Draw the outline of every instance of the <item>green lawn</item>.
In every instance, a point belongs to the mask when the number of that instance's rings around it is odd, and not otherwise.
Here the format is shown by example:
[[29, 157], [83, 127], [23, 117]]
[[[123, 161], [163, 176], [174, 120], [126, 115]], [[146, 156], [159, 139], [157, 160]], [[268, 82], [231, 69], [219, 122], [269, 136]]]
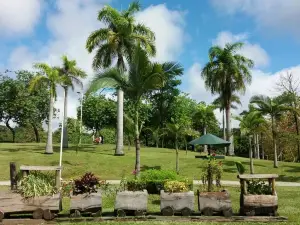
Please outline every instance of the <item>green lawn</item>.
[[[89, 171], [94, 173], [102, 179], [119, 179], [124, 175], [130, 175], [134, 169], [135, 153], [133, 146], [130, 151], [125, 147], [125, 157], [118, 157], [114, 156], [114, 145], [87, 145], [82, 148], [77, 155], [74, 147], [64, 150], [63, 155], [63, 178], [67, 179], [80, 176], [84, 173]], [[25, 144], [20, 143], [14, 144], [0, 143], [0, 180], [9, 180], [9, 162], [16, 162], [18, 166], [23, 165], [58, 165], [59, 159], [59, 146], [55, 144], [55, 153], [52, 155], [44, 155], [44, 150], [45, 144], [37, 144], [33, 143]], [[171, 149], [142, 148], [141, 153], [141, 163], [143, 169], [156, 168], [175, 170], [175, 151]], [[279, 168], [275, 169], [272, 161], [259, 160], [255, 160], [255, 173], [276, 173], [280, 175], [279, 181], [300, 181], [300, 164], [296, 163], [279, 162]], [[201, 159], [197, 159], [193, 156], [200, 153], [188, 152], [187, 156], [186, 151], [180, 151], [180, 174], [195, 179], [200, 179], [201, 167], [205, 161]], [[237, 173], [234, 161], [238, 160], [243, 162], [247, 169], [249, 160], [245, 158], [231, 157], [227, 157], [223, 160], [224, 172], [223, 180], [237, 180], [236, 175]]]

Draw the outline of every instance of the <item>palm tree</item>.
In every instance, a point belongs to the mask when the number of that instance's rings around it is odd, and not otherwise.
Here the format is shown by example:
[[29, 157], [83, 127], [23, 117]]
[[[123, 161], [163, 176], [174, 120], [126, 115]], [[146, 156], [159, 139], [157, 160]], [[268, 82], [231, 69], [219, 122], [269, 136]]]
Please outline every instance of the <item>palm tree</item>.
[[149, 56], [147, 52], [143, 50], [141, 46], [137, 45], [132, 54], [132, 58], [129, 62], [128, 74], [125, 74], [124, 71], [118, 68], [112, 68], [105, 71], [96, 75], [90, 86], [90, 92], [95, 92], [101, 88], [105, 85], [111, 87], [122, 89], [126, 95], [126, 96], [133, 104], [133, 117], [135, 128], [136, 161], [135, 166], [136, 175], [138, 176], [140, 172], [140, 137], [141, 125], [139, 119], [139, 108], [141, 104], [142, 97], [144, 97], [149, 91], [157, 89], [164, 85], [165, 77], [171, 74], [183, 74], [183, 68], [179, 64], [171, 62], [167, 62], [162, 64], [154, 63], [149, 60]]
[[258, 132], [259, 132], [259, 128], [262, 124], [266, 123], [265, 119], [262, 116], [260, 112], [256, 111], [249, 111], [249, 113], [245, 114], [241, 117], [241, 116], [233, 118], [240, 122], [240, 126], [241, 132], [242, 134], [248, 136], [249, 140], [249, 149], [250, 167], [250, 171], [252, 175], [254, 173], [253, 158], [252, 141], [251, 139], [253, 138], [255, 142], [255, 137]]
[[144, 131], [150, 131], [152, 135], [152, 139], [155, 141], [156, 147], [157, 149], [159, 146], [160, 138], [164, 136], [165, 135], [167, 134], [159, 127], [155, 128], [151, 128], [149, 127], [144, 129], [146, 130]]
[[77, 64], [75, 60], [69, 60], [67, 56], [63, 55], [62, 57], [62, 61], [63, 63], [62, 67], [58, 68], [57, 69], [62, 77], [63, 80], [62, 85], [65, 94], [64, 103], [64, 124], [66, 124], [63, 128], [63, 148], [68, 148], [68, 139], [67, 122], [67, 118], [68, 98], [68, 90], [70, 85], [74, 91], [74, 83], [78, 85], [83, 89], [83, 84], [80, 78], [85, 78], [87, 75], [84, 71], [76, 66], [76, 64]]
[[[233, 101], [232, 96], [237, 92], [243, 94], [246, 88], [246, 84], [250, 84], [252, 76], [251, 77], [250, 69], [254, 65], [253, 61], [241, 55], [236, 53], [236, 52], [242, 48], [243, 43], [238, 42], [233, 44], [227, 43], [223, 49], [219, 46], [214, 46], [210, 48], [209, 53], [209, 61], [202, 70], [201, 75], [204, 79], [206, 88], [210, 90], [212, 94], [220, 94], [223, 99], [226, 116], [226, 126], [227, 140], [232, 142], [231, 125], [230, 116], [231, 118], [231, 105]], [[234, 149], [232, 143], [229, 147], [229, 155], [234, 155]]]
[[[138, 12], [141, 7], [138, 1], [135, 1], [130, 4], [128, 9], [120, 12], [107, 4], [98, 14], [98, 20], [105, 23], [107, 26], [93, 32], [88, 38], [86, 43], [86, 47], [89, 53], [97, 49], [93, 62], [93, 68], [97, 70], [101, 68], [108, 68], [113, 64], [113, 60], [117, 60], [116, 64], [119, 70], [126, 70], [126, 60], [131, 62], [133, 51], [135, 44], [139, 43], [151, 56], [155, 55], [156, 51], [154, 43], [154, 34], [150, 29], [143, 25], [135, 22], [134, 13]], [[119, 88], [117, 92], [118, 105], [117, 110], [117, 143], [115, 155], [124, 155], [123, 150], [123, 90]]]
[[284, 99], [280, 98], [271, 98], [267, 96], [261, 95], [255, 95], [257, 96], [253, 96], [250, 100], [250, 103], [254, 104], [254, 107], [256, 111], [261, 112], [261, 114], [270, 116], [272, 127], [272, 137], [273, 141], [274, 157], [274, 168], [278, 168], [277, 153], [277, 147], [276, 140], [277, 136], [276, 121], [282, 114], [284, 112], [288, 110], [294, 110], [290, 107], [285, 106], [285, 102]]
[[62, 78], [59, 74], [59, 71], [55, 68], [51, 67], [45, 63], [38, 63], [33, 66], [38, 70], [38, 74], [34, 77], [33, 78], [30, 83], [30, 90], [37, 90], [42, 86], [40, 85], [44, 84], [48, 85], [50, 92], [49, 90], [50, 96], [49, 114], [48, 123], [48, 132], [46, 148], [45, 153], [48, 154], [53, 154], [52, 137], [52, 121], [53, 117], [54, 101], [56, 100], [57, 94], [56, 90], [56, 86], [62, 82]]
[[179, 148], [178, 146], [180, 137], [185, 133], [186, 127], [183, 125], [182, 125], [175, 123], [170, 123], [166, 125], [166, 129], [171, 135], [174, 139], [176, 154], [176, 171], [178, 175], [179, 173]]

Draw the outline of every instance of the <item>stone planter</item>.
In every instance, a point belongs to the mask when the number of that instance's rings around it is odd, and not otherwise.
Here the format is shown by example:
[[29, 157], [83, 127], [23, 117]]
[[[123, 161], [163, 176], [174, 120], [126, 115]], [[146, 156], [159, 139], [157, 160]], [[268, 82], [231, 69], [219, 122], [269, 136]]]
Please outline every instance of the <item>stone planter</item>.
[[206, 216], [211, 216], [215, 213], [221, 213], [226, 217], [231, 217], [232, 215], [232, 208], [229, 191], [224, 190], [220, 192], [201, 192], [197, 191], [198, 199], [198, 208], [201, 213]]
[[180, 213], [184, 216], [190, 216], [191, 214], [194, 210], [194, 193], [193, 191], [178, 193], [172, 193], [164, 192], [164, 190], [162, 190], [160, 194], [160, 206], [161, 212], [163, 216], [173, 216], [175, 212], [176, 213]]
[[70, 213], [72, 217], [78, 217], [83, 213], [92, 213], [96, 215], [100, 216], [102, 211], [102, 198], [100, 190], [98, 190], [97, 193], [75, 195], [70, 196]]
[[278, 207], [278, 199], [277, 195], [243, 195], [242, 204], [241, 210], [240, 210], [242, 215], [253, 216], [261, 215], [276, 216], [278, 215], [277, 211]]
[[7, 215], [15, 214], [19, 214], [32, 213], [34, 219], [40, 219], [51, 220], [55, 217], [55, 213], [59, 212], [61, 209], [61, 198], [60, 194], [56, 194], [49, 196], [43, 196], [28, 198], [23, 198], [19, 193], [15, 193], [10, 191], [6, 191], [4, 192], [0, 192], [0, 221]]
[[140, 216], [144, 215], [147, 211], [148, 196], [148, 192], [146, 190], [142, 191], [126, 191], [118, 192], [116, 196], [115, 205], [114, 207], [116, 216], [124, 217], [127, 214], [133, 213], [136, 216]]

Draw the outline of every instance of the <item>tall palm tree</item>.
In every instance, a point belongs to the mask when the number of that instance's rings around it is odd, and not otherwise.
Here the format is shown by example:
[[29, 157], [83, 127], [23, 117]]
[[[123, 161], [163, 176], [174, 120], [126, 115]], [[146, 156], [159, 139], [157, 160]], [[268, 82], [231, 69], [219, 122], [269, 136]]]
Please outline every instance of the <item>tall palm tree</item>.
[[[232, 142], [231, 125], [230, 116], [231, 118], [231, 111], [232, 97], [234, 93], [238, 92], [242, 94], [244, 93], [246, 88], [246, 84], [250, 84], [252, 76], [250, 70], [254, 65], [253, 61], [237, 53], [237, 51], [241, 49], [244, 43], [237, 42], [232, 44], [230, 43], [226, 44], [224, 48], [222, 48], [219, 46], [214, 46], [210, 48], [209, 53], [209, 61], [202, 70], [201, 75], [204, 79], [206, 88], [210, 90], [212, 94], [220, 94], [223, 99], [225, 104], [226, 122], [226, 126], [227, 140]], [[234, 149], [232, 143], [229, 147], [229, 155], [234, 155]]]
[[[221, 94], [213, 101], [213, 103], [211, 104], [215, 105], [216, 108], [219, 108], [220, 112], [222, 112], [222, 125], [223, 135], [223, 139], [226, 139], [226, 131], [225, 126], [226, 128], [225, 121], [225, 104], [226, 106], [224, 99]], [[232, 97], [231, 109], [235, 109], [239, 108], [233, 103], [237, 103], [238, 105], [242, 105], [240, 99], [237, 95], [233, 93], [232, 96]], [[227, 147], [224, 147], [224, 153], [227, 154]]]
[[233, 118], [240, 122], [240, 126], [241, 132], [242, 134], [248, 136], [249, 140], [249, 150], [250, 166], [250, 170], [251, 174], [254, 174], [253, 157], [252, 138], [255, 140], [255, 135], [256, 137], [257, 132], [259, 132], [259, 128], [262, 124], [266, 123], [265, 119], [262, 116], [260, 112], [256, 111], [250, 111], [249, 113], [245, 114], [241, 117], [241, 116]]
[[271, 121], [272, 125], [272, 137], [273, 141], [274, 157], [274, 168], [278, 168], [277, 153], [277, 145], [276, 141], [277, 135], [276, 121], [282, 114], [284, 112], [288, 110], [293, 110], [293, 108], [285, 106], [285, 102], [284, 99], [280, 98], [271, 98], [267, 96], [261, 95], [255, 95], [257, 96], [253, 96], [250, 100], [250, 103], [254, 104], [254, 107], [256, 111], [260, 112], [264, 115], [266, 115], [270, 116]]
[[62, 77], [63, 80], [62, 85], [65, 94], [64, 103], [64, 123], [65, 125], [63, 129], [63, 146], [64, 148], [68, 148], [68, 139], [67, 122], [67, 118], [68, 98], [68, 92], [70, 85], [74, 91], [74, 83], [80, 86], [82, 91], [83, 87], [83, 84], [80, 78], [85, 78], [87, 75], [83, 70], [77, 67], [77, 64], [75, 60], [69, 60], [67, 56], [63, 55], [61, 59], [62, 59], [62, 67], [57, 68], [57, 69]]
[[[107, 68], [111, 66], [116, 59], [116, 64], [119, 70], [126, 70], [126, 61], [131, 61], [133, 49], [135, 44], [139, 43], [151, 56], [155, 55], [156, 51], [154, 43], [154, 33], [148, 28], [142, 24], [136, 22], [133, 14], [137, 12], [142, 8], [137, 0], [130, 4], [128, 9], [124, 11], [118, 11], [107, 4], [98, 14], [98, 20], [105, 23], [106, 27], [95, 31], [89, 36], [86, 43], [86, 47], [89, 53], [96, 50], [96, 53], [93, 62], [93, 67], [96, 71], [101, 68]], [[123, 150], [123, 90], [119, 88], [117, 90], [118, 105], [117, 110], [117, 143], [115, 155], [124, 155]]]
[[38, 89], [42, 84], [46, 84], [49, 88], [50, 98], [49, 112], [48, 125], [48, 132], [46, 148], [45, 153], [48, 154], [53, 154], [52, 137], [52, 121], [53, 117], [54, 101], [56, 100], [57, 94], [56, 89], [57, 85], [62, 83], [62, 78], [59, 74], [59, 71], [55, 68], [51, 67], [45, 63], [38, 63], [33, 66], [38, 70], [38, 74], [34, 77], [33, 78], [30, 83], [30, 90], [38, 90]]
[[133, 104], [133, 117], [135, 128], [136, 163], [135, 164], [135, 168], [137, 176], [139, 175], [140, 171], [140, 137], [141, 125], [139, 119], [139, 108], [141, 104], [142, 97], [144, 97], [149, 91], [157, 89], [164, 85], [165, 77], [171, 74], [178, 74], [178, 75], [183, 73], [183, 68], [179, 64], [171, 62], [167, 62], [162, 64], [150, 62], [149, 55], [143, 50], [141, 46], [137, 45], [132, 54], [132, 58], [129, 62], [128, 68], [128, 74], [125, 74], [124, 71], [117, 68], [112, 68], [105, 71], [96, 75], [89, 89], [90, 92], [94, 92], [98, 90], [103, 87], [103, 84], [110, 87], [119, 88], [123, 90], [126, 96]]

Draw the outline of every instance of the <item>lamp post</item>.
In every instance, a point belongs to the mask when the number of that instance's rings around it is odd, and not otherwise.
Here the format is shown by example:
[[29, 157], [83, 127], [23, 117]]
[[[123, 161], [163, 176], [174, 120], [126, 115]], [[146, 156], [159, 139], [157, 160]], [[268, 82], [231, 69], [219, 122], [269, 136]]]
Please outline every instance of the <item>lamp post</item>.
[[80, 92], [76, 92], [79, 94], [81, 94], [80, 103], [80, 133], [79, 142], [79, 146], [81, 146], [81, 141], [82, 127], [82, 116], [83, 112], [82, 114], [83, 102], [83, 90]]
[[[64, 122], [64, 117], [65, 113], [64, 108], [63, 106], [62, 113], [62, 119], [61, 134], [60, 152], [59, 166], [61, 169], [62, 165], [62, 156], [63, 142], [63, 138]], [[62, 171], [60, 168], [59, 174], [60, 182], [62, 178]], [[65, 90], [64, 93], [63, 102], [65, 102]], [[61, 86], [64, 88], [65, 86], [66, 85]]]

